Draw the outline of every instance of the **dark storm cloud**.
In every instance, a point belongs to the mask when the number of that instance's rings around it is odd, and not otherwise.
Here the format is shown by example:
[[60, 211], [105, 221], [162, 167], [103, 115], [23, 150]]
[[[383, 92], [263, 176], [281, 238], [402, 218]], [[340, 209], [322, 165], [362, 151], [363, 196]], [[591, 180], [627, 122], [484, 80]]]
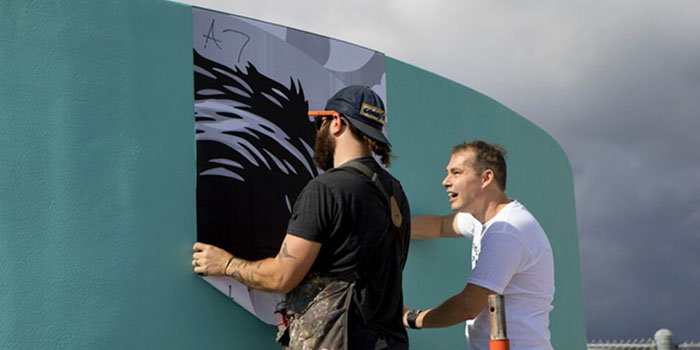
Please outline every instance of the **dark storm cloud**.
[[[572, 65], [572, 69], [585, 69], [579, 80], [556, 93], [560, 100], [548, 101], [553, 105], [539, 110], [537, 105], [528, 106], [530, 118], [551, 132], [568, 154], [574, 170], [588, 337], [612, 339], [647, 337], [663, 327], [671, 329], [677, 340], [698, 340], [700, 301], [697, 297], [700, 287], [700, 137], [700, 51], [696, 42], [658, 33], [684, 28], [684, 23], [654, 20], [650, 13], [649, 22], [642, 23], [603, 40], [600, 47], [587, 47], [598, 51], [597, 60], [584, 66]], [[556, 87], [540, 86], [545, 92]]]

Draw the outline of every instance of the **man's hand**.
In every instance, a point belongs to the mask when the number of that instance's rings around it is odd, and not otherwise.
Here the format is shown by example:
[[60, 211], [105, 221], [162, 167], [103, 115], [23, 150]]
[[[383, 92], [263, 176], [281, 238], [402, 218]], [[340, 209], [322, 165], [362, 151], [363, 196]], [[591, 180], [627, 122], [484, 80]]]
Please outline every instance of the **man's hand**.
[[226, 251], [215, 246], [198, 242], [196, 242], [193, 247], [193, 257], [192, 264], [194, 268], [194, 272], [202, 276], [220, 276], [225, 275], [227, 264], [233, 256]]

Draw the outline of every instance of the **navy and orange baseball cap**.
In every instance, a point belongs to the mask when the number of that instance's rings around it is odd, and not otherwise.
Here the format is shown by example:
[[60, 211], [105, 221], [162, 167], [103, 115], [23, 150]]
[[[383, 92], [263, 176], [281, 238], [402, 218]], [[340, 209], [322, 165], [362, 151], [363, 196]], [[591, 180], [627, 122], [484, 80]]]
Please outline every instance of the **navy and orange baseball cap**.
[[323, 115], [328, 113], [337, 112], [345, 116], [352, 125], [369, 137], [375, 141], [391, 146], [386, 136], [382, 133], [382, 129], [386, 122], [386, 114], [384, 104], [379, 96], [367, 86], [353, 85], [342, 89], [329, 99], [325, 107], [325, 111], [309, 111], [309, 115]]

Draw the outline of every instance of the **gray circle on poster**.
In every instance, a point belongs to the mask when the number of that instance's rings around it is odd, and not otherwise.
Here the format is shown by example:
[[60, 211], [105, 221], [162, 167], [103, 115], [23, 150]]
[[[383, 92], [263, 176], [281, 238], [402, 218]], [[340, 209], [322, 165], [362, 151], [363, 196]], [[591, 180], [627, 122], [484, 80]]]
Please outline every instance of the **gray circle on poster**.
[[294, 29], [288, 28], [287, 32], [286, 41], [303, 52], [310, 56], [310, 57], [321, 65], [324, 65], [327, 61], [330, 55], [330, 39], [322, 36], [315, 35]]

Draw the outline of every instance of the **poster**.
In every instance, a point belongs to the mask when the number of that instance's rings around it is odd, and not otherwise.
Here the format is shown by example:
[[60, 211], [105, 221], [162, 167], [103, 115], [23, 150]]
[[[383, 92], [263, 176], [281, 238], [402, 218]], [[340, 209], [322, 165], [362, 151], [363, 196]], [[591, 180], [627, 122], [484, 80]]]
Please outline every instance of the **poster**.
[[[322, 36], [250, 19], [193, 7], [194, 114], [196, 127], [197, 181], [197, 240], [220, 247], [241, 258], [255, 260], [276, 255], [286, 232], [286, 228], [295, 199], [307, 182], [320, 173], [312, 161], [315, 130], [307, 115], [308, 110], [321, 110], [332, 95], [343, 87], [356, 84], [370, 86], [388, 104], [386, 97], [385, 57], [382, 53]], [[275, 324], [274, 310], [282, 295], [251, 290], [229, 277], [203, 277], [211, 284], [234, 301], [266, 323]]]

